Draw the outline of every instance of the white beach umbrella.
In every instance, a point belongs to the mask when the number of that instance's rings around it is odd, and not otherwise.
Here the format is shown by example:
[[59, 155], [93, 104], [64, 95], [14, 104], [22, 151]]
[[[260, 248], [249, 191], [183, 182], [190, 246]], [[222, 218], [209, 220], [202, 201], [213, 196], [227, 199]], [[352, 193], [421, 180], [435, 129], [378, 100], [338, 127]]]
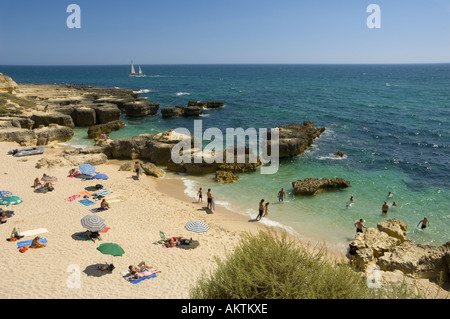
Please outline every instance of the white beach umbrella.
[[209, 226], [205, 223], [202, 221], [191, 221], [185, 224], [185, 228], [189, 231], [197, 233], [204, 233], [209, 230]]

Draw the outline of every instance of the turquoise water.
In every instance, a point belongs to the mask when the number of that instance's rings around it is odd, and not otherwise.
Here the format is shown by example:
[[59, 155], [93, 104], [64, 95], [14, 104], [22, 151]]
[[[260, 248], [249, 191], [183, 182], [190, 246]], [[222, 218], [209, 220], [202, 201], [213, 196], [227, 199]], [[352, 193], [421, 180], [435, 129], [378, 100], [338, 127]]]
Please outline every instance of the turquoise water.
[[[419, 243], [442, 244], [450, 240], [449, 152], [450, 64], [428, 65], [207, 65], [141, 66], [147, 78], [128, 78], [129, 66], [25, 67], [0, 67], [0, 72], [12, 76], [17, 82], [68, 83], [127, 88], [142, 92], [142, 96], [163, 106], [186, 105], [189, 100], [225, 100], [226, 108], [218, 110], [208, 110], [199, 118], [203, 120], [203, 128], [216, 127], [225, 132], [225, 128], [268, 128], [311, 120], [317, 126], [326, 127], [326, 131], [305, 154], [281, 162], [278, 172], [273, 175], [241, 174], [238, 182], [224, 185], [216, 183], [213, 176], [181, 176], [187, 186], [187, 193], [193, 195], [199, 187], [212, 188], [216, 201], [254, 219], [260, 199], [271, 202], [269, 216], [261, 221], [270, 225], [282, 225], [290, 230], [345, 246], [354, 236], [354, 222], [362, 217], [368, 226], [376, 227], [376, 223], [395, 216], [408, 224], [408, 237]], [[142, 133], [152, 133], [183, 127], [193, 131], [193, 119], [163, 119], [159, 116], [136, 119], [123, 117], [127, 127], [110, 135], [114, 138], [133, 136]], [[322, 193], [313, 197], [301, 197], [292, 195], [292, 181], [309, 177], [336, 177], [348, 179], [353, 187], [344, 190]], [[75, 138], [70, 142], [75, 145], [90, 145], [85, 129], [76, 129]], [[381, 206], [384, 201], [397, 202], [400, 207], [391, 207], [387, 216], [381, 216]], [[432, 225], [424, 230], [417, 229], [416, 225], [426, 215]], [[276, 196], [282, 186], [288, 192], [284, 203], [278, 203]], [[336, 159], [330, 155], [339, 150], [345, 153], [344, 159]], [[346, 208], [351, 195], [356, 200], [350, 208]], [[395, 197], [386, 199], [387, 192], [392, 192]]]

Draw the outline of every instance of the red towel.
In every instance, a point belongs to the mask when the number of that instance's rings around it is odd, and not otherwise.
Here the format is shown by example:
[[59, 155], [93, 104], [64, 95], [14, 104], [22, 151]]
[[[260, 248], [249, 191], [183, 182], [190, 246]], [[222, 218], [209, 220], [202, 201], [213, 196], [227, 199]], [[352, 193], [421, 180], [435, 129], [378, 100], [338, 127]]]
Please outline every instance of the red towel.
[[109, 229], [112, 229], [110, 227], [106, 227], [102, 230], [98, 232], [102, 233], [106, 233]]

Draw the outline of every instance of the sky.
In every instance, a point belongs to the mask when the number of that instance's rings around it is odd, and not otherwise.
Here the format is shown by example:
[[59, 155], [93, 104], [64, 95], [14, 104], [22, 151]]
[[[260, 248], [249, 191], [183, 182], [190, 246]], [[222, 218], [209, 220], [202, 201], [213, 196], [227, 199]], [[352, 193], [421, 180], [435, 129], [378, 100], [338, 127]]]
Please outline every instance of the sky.
[[[127, 1], [81, 0], [0, 0], [0, 65], [118, 65], [129, 64], [132, 59], [138, 65], [151, 64], [283, 64], [414, 63], [450, 63], [450, 0], [230, 0], [131, 0]], [[69, 4], [77, 4], [80, 8], [80, 28], [68, 28], [67, 19], [73, 12], [66, 12]], [[367, 20], [373, 12], [366, 12], [369, 4], [376, 4], [380, 9], [380, 28], [368, 28]]]

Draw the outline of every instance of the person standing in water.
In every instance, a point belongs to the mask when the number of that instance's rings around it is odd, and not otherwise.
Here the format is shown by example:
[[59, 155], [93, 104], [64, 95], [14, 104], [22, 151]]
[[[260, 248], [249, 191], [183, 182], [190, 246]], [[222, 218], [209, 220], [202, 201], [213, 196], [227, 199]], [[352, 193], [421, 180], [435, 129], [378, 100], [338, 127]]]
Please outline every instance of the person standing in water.
[[383, 202], [385, 203], [382, 205], [382, 212], [383, 214], [387, 214], [389, 208], [389, 204], [388, 206], [387, 202]]
[[269, 209], [269, 204], [271, 203], [267, 202], [264, 207], [264, 213], [263, 217], [266, 217], [268, 215]]
[[428, 217], [424, 217], [424, 219], [419, 222], [417, 226], [417, 227], [422, 223], [421, 229], [424, 229], [431, 224], [429, 222], [427, 218]]
[[284, 189], [283, 188], [279, 191], [278, 196], [279, 203], [281, 201], [284, 201], [285, 193]]
[[207, 194], [207, 208], [211, 210], [212, 210], [212, 201], [214, 197], [213, 197], [211, 193], [211, 189], [208, 189]]
[[260, 220], [262, 217], [264, 213], [264, 199], [261, 199], [261, 200], [259, 204], [259, 213], [257, 217], [256, 216], [256, 220]]
[[364, 220], [362, 219], [360, 219], [358, 223], [357, 221], [354, 225], [356, 228], [356, 232], [359, 233], [357, 232], [363, 233], [363, 228], [368, 228], [363, 224]]

